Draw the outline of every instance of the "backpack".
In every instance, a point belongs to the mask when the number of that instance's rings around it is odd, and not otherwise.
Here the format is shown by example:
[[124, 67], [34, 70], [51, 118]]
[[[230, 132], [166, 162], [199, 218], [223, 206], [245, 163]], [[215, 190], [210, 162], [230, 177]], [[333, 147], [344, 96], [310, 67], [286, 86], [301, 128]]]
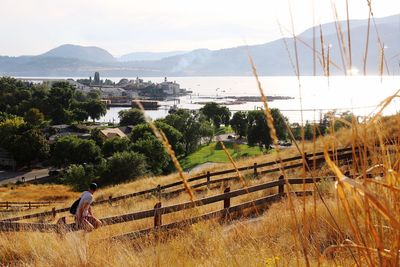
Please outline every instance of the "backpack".
[[77, 211], [78, 206], [81, 199], [82, 198], [80, 198], [76, 200], [71, 206], [69, 210], [69, 212], [73, 215], [75, 215]]

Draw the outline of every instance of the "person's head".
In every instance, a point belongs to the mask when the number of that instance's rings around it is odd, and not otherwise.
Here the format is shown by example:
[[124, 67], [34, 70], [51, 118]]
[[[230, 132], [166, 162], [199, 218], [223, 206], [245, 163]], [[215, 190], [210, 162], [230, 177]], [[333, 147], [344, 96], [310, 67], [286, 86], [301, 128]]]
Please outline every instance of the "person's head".
[[93, 194], [97, 189], [97, 187], [98, 187], [96, 183], [91, 183], [89, 187], [89, 191]]

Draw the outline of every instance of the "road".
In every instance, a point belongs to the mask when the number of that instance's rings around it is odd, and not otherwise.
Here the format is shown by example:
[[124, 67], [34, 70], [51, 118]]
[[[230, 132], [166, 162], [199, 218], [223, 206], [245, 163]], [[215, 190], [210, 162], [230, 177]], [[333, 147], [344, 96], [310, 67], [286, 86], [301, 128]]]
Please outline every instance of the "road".
[[45, 168], [43, 169], [34, 169], [30, 171], [13, 172], [11, 171], [0, 171], [0, 184], [14, 183], [22, 180], [22, 177], [24, 177], [26, 182], [32, 180], [36, 178], [40, 178], [48, 176], [49, 169]]

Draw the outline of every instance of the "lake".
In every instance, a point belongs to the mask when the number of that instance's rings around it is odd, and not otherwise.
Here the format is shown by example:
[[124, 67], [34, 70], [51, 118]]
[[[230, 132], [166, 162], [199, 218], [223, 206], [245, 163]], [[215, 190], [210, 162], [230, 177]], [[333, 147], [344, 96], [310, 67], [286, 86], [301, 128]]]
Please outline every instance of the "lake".
[[[279, 108], [285, 116], [289, 118], [289, 122], [301, 122], [301, 108], [303, 112], [303, 120], [318, 121], [322, 113], [332, 110], [340, 112], [348, 110], [359, 116], [365, 116], [375, 111], [377, 105], [387, 97], [393, 95], [400, 87], [400, 76], [388, 76], [383, 78], [375, 76], [334, 76], [329, 78], [306, 76], [300, 77], [301, 99], [300, 95], [299, 84], [297, 77], [260, 77], [265, 94], [271, 96], [289, 96], [295, 98], [287, 100], [276, 100], [268, 103], [271, 108]], [[198, 109], [204, 105], [196, 103], [208, 101], [223, 102], [229, 101], [228, 96], [259, 96], [257, 85], [254, 77], [168, 77], [168, 80], [177, 82], [184, 88], [193, 92], [191, 95], [180, 97], [179, 108]], [[263, 107], [262, 102], [248, 102], [243, 104], [226, 106], [233, 112], [240, 110], [253, 110]], [[153, 119], [165, 117], [168, 113], [168, 109], [174, 102], [161, 102], [161, 109], [153, 111], [145, 111]], [[115, 107], [109, 109], [106, 115], [99, 120], [103, 122], [118, 122], [118, 112], [125, 108]], [[396, 99], [386, 110], [384, 114], [392, 114], [400, 110], [399, 100]], [[142, 79], [161, 83], [165, 77], [150, 77]], [[112, 81], [118, 82], [121, 78], [110, 77]]]

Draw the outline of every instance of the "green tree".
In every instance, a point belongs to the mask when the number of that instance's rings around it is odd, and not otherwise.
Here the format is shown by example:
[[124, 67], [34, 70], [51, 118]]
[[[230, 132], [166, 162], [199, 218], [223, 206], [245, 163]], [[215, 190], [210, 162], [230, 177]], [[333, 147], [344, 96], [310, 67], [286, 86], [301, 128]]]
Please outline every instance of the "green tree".
[[141, 110], [133, 108], [134, 109], [124, 110], [120, 111], [119, 114], [120, 122], [120, 126], [126, 126], [130, 125], [134, 126], [146, 122], [143, 114]]
[[100, 99], [100, 95], [101, 95], [99, 90], [90, 90], [92, 91], [88, 92], [87, 97], [92, 100], [98, 100]]
[[165, 150], [163, 145], [153, 134], [147, 133], [144, 137], [137, 140], [132, 146], [133, 151], [138, 152], [142, 154], [146, 157], [146, 162], [152, 173], [156, 175], [162, 173], [164, 169], [168, 166], [169, 160], [169, 156]]
[[232, 128], [237, 135], [239, 135], [240, 138], [247, 135], [248, 126], [247, 119], [247, 113], [243, 111], [239, 111], [235, 113], [234, 114], [230, 122], [230, 124]]
[[143, 155], [136, 152], [131, 152], [126, 151], [124, 152], [118, 152], [114, 154], [107, 162], [106, 169], [102, 176], [102, 180], [106, 183], [110, 184], [114, 184], [132, 180], [137, 177], [144, 175], [146, 172], [146, 165], [145, 158]]
[[228, 125], [229, 125], [230, 116], [231, 114], [228, 108], [220, 105], [214, 102], [210, 102], [212, 103], [206, 103], [204, 107], [200, 109], [200, 112], [205, 115], [205, 116], [208, 120], [212, 121], [214, 125], [216, 128], [220, 128], [220, 125], [223, 124], [227, 126]]
[[72, 156], [71, 162], [79, 164], [95, 164], [99, 163], [102, 157], [101, 151], [100, 147], [96, 145], [95, 141], [91, 140], [86, 140], [78, 139], [77, 146], [76, 146]]
[[31, 108], [25, 113], [24, 120], [29, 124], [33, 126], [38, 126], [43, 123], [44, 119], [44, 115], [39, 109], [35, 108]]
[[[249, 145], [253, 145], [257, 144], [261, 147], [265, 147], [265, 149], [268, 149], [272, 143], [272, 140], [270, 134], [270, 130], [267, 124], [265, 116], [264, 111], [260, 110], [254, 111], [249, 111], [247, 116], [248, 120], [248, 132], [247, 137]], [[287, 132], [285, 124], [287, 119], [282, 115], [278, 109], [271, 109], [271, 114], [274, 121], [274, 125], [278, 139], [282, 140], [286, 140], [287, 136]]]
[[66, 166], [70, 164], [81, 164], [85, 163], [90, 164], [96, 164], [100, 162], [101, 158], [101, 151], [100, 149], [93, 140], [82, 140], [74, 136], [69, 136], [65, 137], [62, 137], [57, 140], [53, 146], [51, 153], [53, 164], [60, 166]]
[[89, 114], [84, 110], [80, 108], [75, 108], [72, 110], [73, 116], [73, 120], [79, 122], [83, 122], [87, 120], [89, 116]]
[[[177, 155], [179, 155], [183, 153], [182, 133], [181, 133], [176, 129], [172, 126], [164, 122], [158, 120], [154, 122], [157, 128], [161, 130], [166, 136], [170, 144]], [[135, 126], [132, 130], [131, 134], [129, 136], [132, 142], [136, 142], [138, 140], [142, 138], [147, 134], [151, 134], [154, 135], [150, 127], [147, 123], [142, 123], [144, 124], [139, 124]]]
[[45, 137], [41, 131], [37, 129], [31, 129], [26, 131], [19, 135], [15, 136], [11, 143], [8, 144], [8, 149], [20, 166], [21, 165], [28, 165], [30, 168], [30, 163], [34, 160], [42, 160], [47, 158], [49, 154], [49, 145]]
[[172, 126], [182, 133], [182, 141], [184, 145], [184, 150], [186, 156], [197, 149], [199, 145], [204, 133], [198, 130], [201, 128], [200, 116], [198, 112], [194, 111], [190, 111], [182, 109], [179, 109], [165, 117], [164, 122]]
[[275, 108], [270, 109], [270, 110], [274, 123], [274, 125], [278, 139], [281, 140], [287, 140], [288, 137], [287, 126], [289, 123], [287, 118], [283, 116], [279, 109]]
[[313, 126], [310, 122], [306, 121], [306, 124], [304, 126], [304, 139], [307, 140], [313, 140], [314, 133]]
[[66, 172], [63, 176], [64, 180], [67, 184], [71, 185], [74, 190], [77, 191], [81, 191], [87, 189], [92, 181], [96, 178], [93, 171], [92, 172], [90, 168], [85, 168], [85, 166], [81, 165], [76, 165], [74, 164], [70, 166], [69, 167]]
[[131, 141], [127, 138], [122, 138], [114, 137], [116, 138], [108, 139], [106, 140], [103, 145], [102, 150], [104, 157], [109, 157], [113, 155], [114, 153], [119, 152], [127, 151], [131, 149], [131, 145], [132, 145]]
[[92, 100], [83, 105], [85, 106], [85, 110], [94, 122], [97, 118], [97, 120], [101, 118], [100, 117], [105, 115], [107, 111], [106, 106], [104, 103], [99, 100]]
[[75, 90], [69, 83], [65, 82], [57, 82], [52, 85], [49, 93], [50, 113], [52, 119], [52, 123], [55, 124], [69, 123], [72, 118], [72, 114], [69, 110], [73, 102], [73, 98], [74, 96]]
[[301, 125], [298, 123], [293, 123], [290, 125], [291, 131], [293, 135], [296, 140], [301, 140]]
[[208, 138], [208, 144], [210, 144], [211, 143], [215, 133], [213, 125], [208, 121], [200, 121], [200, 125], [199, 132], [202, 138], [203, 137]]

